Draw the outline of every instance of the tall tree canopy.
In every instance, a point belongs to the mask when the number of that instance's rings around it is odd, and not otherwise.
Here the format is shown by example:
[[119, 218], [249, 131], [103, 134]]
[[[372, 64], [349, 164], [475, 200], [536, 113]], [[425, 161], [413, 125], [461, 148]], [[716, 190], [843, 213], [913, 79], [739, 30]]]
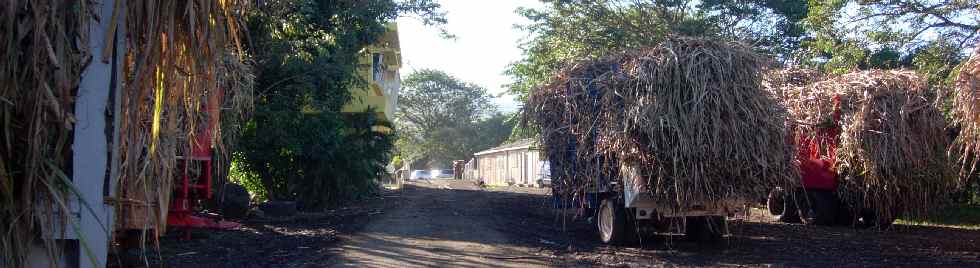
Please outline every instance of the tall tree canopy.
[[913, 68], [926, 75], [935, 83], [943, 81], [958, 63], [964, 59], [966, 48], [974, 45], [980, 33], [980, 2], [967, 0], [875, 0], [867, 1], [845, 0], [813, 0], [804, 24], [810, 38], [799, 53], [800, 63], [819, 66], [826, 71], [840, 73], [853, 69], [876, 68]]
[[529, 39], [523, 44], [524, 58], [510, 66], [507, 73], [513, 77], [515, 82], [509, 85], [509, 91], [523, 101], [529, 91], [547, 81], [557, 70], [570, 61], [597, 57], [625, 49], [655, 45], [670, 33], [693, 36], [714, 36], [744, 41], [755, 45], [765, 52], [787, 59], [799, 47], [804, 35], [801, 21], [807, 16], [806, 0], [762, 0], [752, 1], [730, 0], [706, 0], [702, 1], [684, 0], [662, 1], [589, 0], [543, 0], [545, 7], [540, 9], [518, 9], [518, 13], [530, 20], [530, 24], [517, 26], [529, 34]]
[[777, 62], [789, 65], [807, 65], [838, 73], [865, 68], [911, 68], [929, 76], [932, 82], [942, 82], [965, 57], [966, 48], [973, 46], [980, 35], [980, 2], [968, 0], [676, 0], [669, 1], [639, 0], [542, 0], [546, 6], [536, 9], [520, 9], [516, 11], [531, 21], [526, 25], [517, 25], [529, 35], [523, 46], [524, 57], [510, 66], [507, 72], [515, 80], [508, 88], [519, 100], [525, 100], [528, 91], [546, 82], [559, 68], [571, 61], [598, 57], [616, 51], [655, 44], [669, 34], [716, 37], [742, 41], [756, 47], [760, 52], [768, 54]]
[[498, 145], [507, 138], [513, 125], [508, 121], [506, 116], [496, 112], [497, 107], [492, 104], [491, 97], [484, 88], [474, 84], [462, 81], [442, 71], [423, 69], [408, 75], [402, 84], [403, 88], [399, 98], [399, 110], [396, 116], [400, 135], [397, 145], [402, 159], [411, 160], [427, 160], [437, 168], [448, 167], [452, 160], [467, 159], [475, 152]]

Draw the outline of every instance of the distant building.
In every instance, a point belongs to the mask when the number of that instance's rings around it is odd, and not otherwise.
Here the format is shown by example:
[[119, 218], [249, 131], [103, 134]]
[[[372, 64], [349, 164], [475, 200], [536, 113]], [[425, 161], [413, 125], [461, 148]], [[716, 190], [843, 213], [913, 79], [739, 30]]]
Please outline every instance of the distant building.
[[[359, 70], [358, 75], [368, 83], [367, 88], [355, 88], [351, 90], [352, 100], [343, 107], [341, 111], [347, 113], [356, 113], [363, 112], [370, 108], [375, 109], [380, 119], [389, 122], [393, 122], [397, 106], [397, 101], [401, 83], [399, 70], [402, 64], [397, 23], [388, 23], [386, 27], [386, 31], [378, 41], [364, 49], [361, 53], [359, 63], [364, 67]], [[385, 132], [391, 129], [384, 129]]]
[[533, 147], [534, 143], [532, 139], [525, 139], [505, 144], [500, 146], [476, 153], [474, 160], [467, 164], [467, 168], [473, 171], [472, 173], [475, 178], [487, 185], [494, 185], [499, 186], [508, 185], [537, 186], [539, 174], [541, 173], [542, 162], [537, 148]]

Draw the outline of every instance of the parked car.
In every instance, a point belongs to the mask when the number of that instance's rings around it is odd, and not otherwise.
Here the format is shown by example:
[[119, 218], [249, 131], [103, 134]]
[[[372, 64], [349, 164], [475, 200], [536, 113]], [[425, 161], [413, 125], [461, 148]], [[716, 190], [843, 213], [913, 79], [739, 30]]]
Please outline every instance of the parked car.
[[545, 161], [540, 161], [539, 166], [540, 164], [539, 172], [537, 175], [536, 183], [538, 187], [551, 187], [552, 183], [550, 173], [550, 167], [549, 162]]
[[409, 180], [428, 180], [433, 178], [431, 173], [427, 170], [414, 170], [410, 175]]
[[450, 179], [454, 178], [454, 174], [453, 170], [449, 169], [445, 169], [441, 170], [431, 170], [432, 178], [444, 179], [446, 178]]

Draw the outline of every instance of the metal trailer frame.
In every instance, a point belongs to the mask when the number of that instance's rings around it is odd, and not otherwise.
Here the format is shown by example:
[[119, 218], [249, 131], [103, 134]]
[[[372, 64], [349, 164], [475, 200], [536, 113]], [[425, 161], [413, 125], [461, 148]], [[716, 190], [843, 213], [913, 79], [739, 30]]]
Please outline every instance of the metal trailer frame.
[[688, 217], [705, 216], [730, 216], [734, 214], [739, 205], [743, 203], [738, 200], [728, 200], [719, 204], [692, 204], [681, 208], [659, 205], [650, 195], [646, 194], [647, 190], [647, 180], [642, 175], [638, 174], [638, 169], [627, 165], [622, 165], [620, 174], [623, 180], [623, 205], [627, 208], [635, 210], [634, 215], [635, 219], [640, 220], [648, 220], [660, 218]]

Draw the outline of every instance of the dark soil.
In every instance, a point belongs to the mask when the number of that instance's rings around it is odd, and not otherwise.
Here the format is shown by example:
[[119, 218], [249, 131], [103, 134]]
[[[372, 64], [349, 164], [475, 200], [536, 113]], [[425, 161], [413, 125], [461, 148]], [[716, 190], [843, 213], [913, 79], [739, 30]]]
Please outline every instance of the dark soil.
[[[526, 256], [545, 258], [558, 266], [586, 267], [736, 266], [824, 267], [893, 267], [897, 266], [980, 267], [980, 231], [942, 227], [899, 225], [888, 231], [859, 230], [842, 227], [822, 227], [770, 222], [764, 218], [737, 219], [730, 222], [732, 234], [721, 243], [710, 245], [688, 242], [678, 235], [655, 235], [645, 238], [641, 245], [633, 247], [619, 247], [605, 246], [599, 242], [592, 224], [582, 219], [574, 220], [570, 213], [559, 216], [545, 190], [511, 187], [485, 189], [456, 187], [445, 189], [407, 185], [403, 192], [387, 192], [372, 201], [318, 215], [303, 214], [287, 220], [247, 220], [241, 230], [201, 232], [207, 236], [186, 241], [166, 236], [161, 242], [162, 263], [168, 267], [272, 267], [319, 266], [339, 254], [340, 237], [357, 237], [359, 229], [377, 217], [409, 205], [402, 193], [425, 196], [424, 202], [437, 202], [444, 209], [420, 210], [417, 216], [405, 220], [424, 219], [455, 211], [460, 220], [486, 222], [480, 224], [506, 236], [506, 244], [527, 249]], [[466, 198], [486, 199], [480, 206], [461, 205]], [[414, 256], [397, 256], [410, 261]]]
[[[585, 220], [571, 220], [571, 215], [567, 217], [556, 216], [549, 197], [539, 194], [503, 194], [493, 202], [498, 212], [511, 211], [510, 216], [495, 219], [502, 222], [497, 226], [523, 226], [509, 231], [527, 243], [532, 244], [550, 252], [566, 266], [659, 267], [666, 265], [679, 266], [760, 266], [807, 267], [892, 267], [901, 266], [924, 267], [980, 267], [980, 231], [942, 227], [897, 225], [889, 231], [860, 230], [844, 227], [827, 227], [777, 223], [755, 217], [750, 220], [738, 218], [729, 222], [732, 233], [720, 244], [708, 245], [685, 241], [682, 236], [661, 234], [648, 237], [639, 245], [632, 247], [614, 247], [604, 245], [599, 241], [593, 225]], [[510, 188], [500, 190], [514, 192]]]
[[196, 267], [292, 267], [304, 263], [327, 261], [332, 254], [328, 251], [339, 241], [338, 234], [355, 232], [373, 217], [398, 204], [399, 193], [385, 190], [376, 197], [323, 213], [302, 213], [286, 218], [253, 218], [242, 221], [242, 228], [230, 231], [214, 230], [194, 230], [191, 240], [183, 240], [183, 230], [173, 230], [161, 239], [160, 255], [150, 254], [150, 267]]

